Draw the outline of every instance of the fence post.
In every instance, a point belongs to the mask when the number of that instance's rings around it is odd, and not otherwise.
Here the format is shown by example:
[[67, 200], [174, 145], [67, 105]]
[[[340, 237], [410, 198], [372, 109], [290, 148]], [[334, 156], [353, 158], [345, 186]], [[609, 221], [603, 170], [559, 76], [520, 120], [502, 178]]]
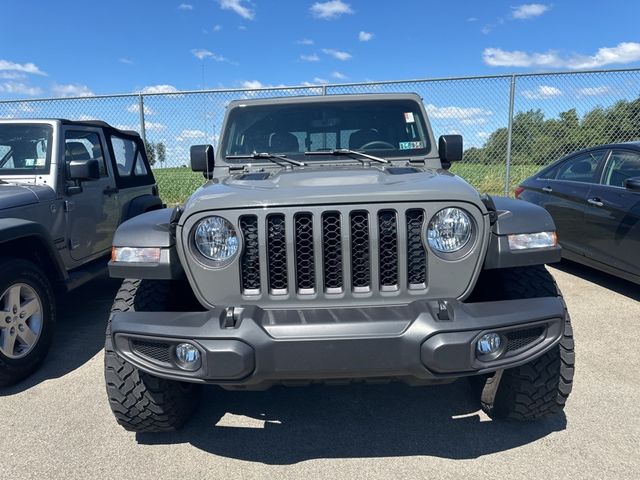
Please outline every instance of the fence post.
[[139, 111], [140, 127], [140, 131], [142, 139], [146, 146], [146, 130], [145, 126], [144, 103], [143, 96], [140, 92], [139, 97]]
[[508, 120], [507, 142], [506, 161], [504, 195], [509, 197], [510, 179], [511, 155], [512, 149], [513, 114], [516, 83], [516, 74], [511, 75], [510, 90]]
[[322, 85], [322, 95], [325, 96], [327, 95], [327, 89], [326, 85]]

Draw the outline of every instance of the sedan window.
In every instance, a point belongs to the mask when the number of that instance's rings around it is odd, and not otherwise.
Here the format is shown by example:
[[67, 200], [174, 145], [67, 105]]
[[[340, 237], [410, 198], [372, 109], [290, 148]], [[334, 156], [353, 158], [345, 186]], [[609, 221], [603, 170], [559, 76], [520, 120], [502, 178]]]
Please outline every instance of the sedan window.
[[587, 183], [598, 183], [595, 177], [599, 164], [603, 157], [605, 151], [597, 151], [582, 154], [575, 156], [560, 164], [557, 170], [556, 180], [560, 180]]
[[636, 152], [619, 150], [613, 152], [606, 167], [603, 177], [603, 184], [618, 187], [624, 187], [624, 181], [630, 178], [636, 177], [640, 177], [640, 154]]

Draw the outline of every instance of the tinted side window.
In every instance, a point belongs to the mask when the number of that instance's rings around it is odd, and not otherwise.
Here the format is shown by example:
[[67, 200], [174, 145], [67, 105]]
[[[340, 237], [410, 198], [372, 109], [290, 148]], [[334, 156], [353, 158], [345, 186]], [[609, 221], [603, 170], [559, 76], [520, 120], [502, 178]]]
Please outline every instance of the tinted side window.
[[557, 168], [555, 180], [561, 180], [588, 183], [598, 183], [595, 177], [599, 164], [603, 157], [605, 151], [597, 151], [575, 156], [560, 164]]
[[98, 134], [94, 132], [80, 131], [74, 131], [70, 130], [65, 132], [65, 160], [68, 162], [72, 160], [81, 160], [96, 159], [99, 163], [100, 176], [104, 177], [107, 176], [107, 171], [100, 139]]
[[640, 177], [640, 154], [636, 152], [620, 150], [614, 150], [608, 161], [603, 177], [603, 184], [618, 187], [624, 187], [624, 181], [629, 178]]
[[111, 138], [115, 161], [117, 170], [120, 177], [127, 177], [132, 175], [134, 170], [137, 154], [137, 146], [135, 141], [113, 136]]

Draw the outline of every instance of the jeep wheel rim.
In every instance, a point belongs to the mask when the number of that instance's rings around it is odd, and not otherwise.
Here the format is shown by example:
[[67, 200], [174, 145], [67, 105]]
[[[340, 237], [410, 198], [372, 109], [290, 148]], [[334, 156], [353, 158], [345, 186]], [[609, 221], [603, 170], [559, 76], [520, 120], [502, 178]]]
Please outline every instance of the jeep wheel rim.
[[41, 334], [43, 325], [43, 314], [42, 303], [36, 291], [29, 285], [22, 283], [16, 283], [8, 287], [0, 298], [0, 352], [5, 356], [11, 359], [19, 359], [30, 353], [37, 343]]

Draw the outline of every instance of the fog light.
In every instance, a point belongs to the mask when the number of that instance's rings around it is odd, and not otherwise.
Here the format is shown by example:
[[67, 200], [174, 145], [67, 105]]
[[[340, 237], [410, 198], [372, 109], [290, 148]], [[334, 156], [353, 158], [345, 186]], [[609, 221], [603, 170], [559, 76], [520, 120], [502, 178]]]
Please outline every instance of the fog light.
[[495, 357], [501, 352], [502, 348], [502, 338], [499, 334], [495, 333], [487, 333], [482, 336], [477, 342], [476, 347], [477, 357]]
[[176, 346], [175, 351], [176, 362], [178, 366], [186, 370], [195, 370], [200, 367], [201, 359], [200, 351], [193, 345], [189, 343], [181, 343]]

